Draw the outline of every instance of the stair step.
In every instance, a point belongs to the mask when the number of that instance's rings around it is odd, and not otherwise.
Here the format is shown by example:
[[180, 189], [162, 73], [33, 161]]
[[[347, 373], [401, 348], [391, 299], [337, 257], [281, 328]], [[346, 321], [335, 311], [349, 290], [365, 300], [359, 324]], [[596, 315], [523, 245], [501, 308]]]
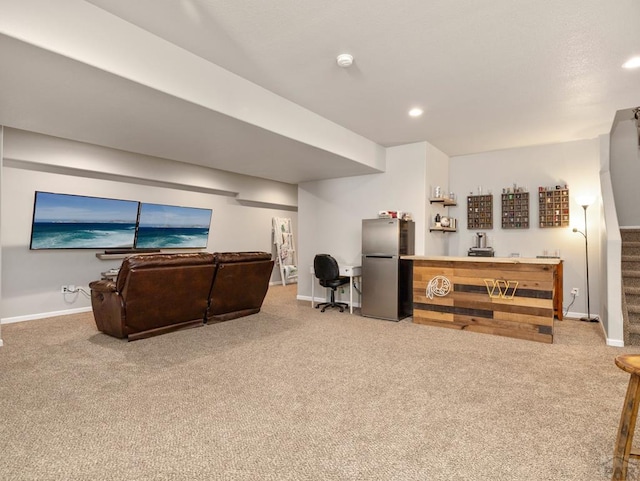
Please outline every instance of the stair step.
[[624, 278], [636, 278], [640, 277], [640, 270], [626, 270], [622, 272], [623, 279]]
[[620, 231], [621, 237], [623, 241], [635, 241], [640, 240], [640, 230], [638, 229], [621, 229]]
[[628, 259], [622, 259], [621, 267], [624, 276], [625, 271], [640, 271], [640, 257], [636, 258], [635, 256], [624, 256]]
[[625, 324], [625, 342], [629, 345], [640, 345], [640, 229], [636, 228], [624, 229], [620, 229], [622, 243], [621, 262], [623, 282], [623, 290], [624, 294], [623, 307], [627, 321]]
[[640, 305], [640, 295], [636, 294], [629, 294], [625, 292], [625, 297], [626, 305], [636, 305], [636, 306]]

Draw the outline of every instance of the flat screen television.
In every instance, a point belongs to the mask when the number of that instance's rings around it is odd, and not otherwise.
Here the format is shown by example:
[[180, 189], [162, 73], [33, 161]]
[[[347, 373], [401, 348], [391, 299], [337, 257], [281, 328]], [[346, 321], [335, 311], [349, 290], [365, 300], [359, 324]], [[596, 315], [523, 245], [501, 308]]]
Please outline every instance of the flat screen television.
[[35, 196], [30, 245], [30, 249], [90, 249], [133, 248], [135, 244], [135, 236], [139, 202], [133, 201], [36, 191]]
[[135, 249], [192, 248], [206, 248], [207, 246], [212, 213], [211, 209], [198, 208], [146, 203], [140, 203], [135, 245]]

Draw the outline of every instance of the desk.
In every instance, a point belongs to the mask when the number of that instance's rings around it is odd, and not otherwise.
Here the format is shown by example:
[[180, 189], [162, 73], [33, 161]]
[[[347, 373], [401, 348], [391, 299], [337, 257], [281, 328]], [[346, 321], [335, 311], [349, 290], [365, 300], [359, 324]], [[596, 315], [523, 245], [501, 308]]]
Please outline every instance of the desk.
[[[354, 284], [355, 278], [360, 278], [362, 273], [362, 266], [339, 266], [339, 273], [341, 276], [345, 276], [349, 277], [349, 310], [352, 315], [353, 312], [353, 296]], [[312, 266], [310, 267], [311, 279], [311, 303], [312, 307], [315, 307], [314, 289], [316, 277], [315, 276], [314, 267]]]

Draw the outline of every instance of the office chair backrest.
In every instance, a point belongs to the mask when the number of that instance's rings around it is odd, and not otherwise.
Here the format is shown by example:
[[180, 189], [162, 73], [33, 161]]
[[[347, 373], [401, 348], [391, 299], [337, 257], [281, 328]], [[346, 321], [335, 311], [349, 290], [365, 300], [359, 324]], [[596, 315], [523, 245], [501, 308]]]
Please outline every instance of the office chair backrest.
[[325, 280], [334, 280], [339, 278], [339, 267], [337, 261], [331, 256], [327, 254], [317, 254], [314, 259], [314, 271], [315, 275], [318, 279]]

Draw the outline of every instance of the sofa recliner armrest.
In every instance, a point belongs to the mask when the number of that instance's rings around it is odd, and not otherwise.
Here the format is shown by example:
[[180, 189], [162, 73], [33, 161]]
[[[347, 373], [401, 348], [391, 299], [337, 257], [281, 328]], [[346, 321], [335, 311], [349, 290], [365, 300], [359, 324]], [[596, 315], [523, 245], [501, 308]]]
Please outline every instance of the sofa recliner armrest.
[[101, 292], [116, 292], [116, 283], [111, 280], [100, 280], [98, 281], [94, 281], [89, 284], [90, 289]]
[[122, 298], [116, 290], [116, 283], [110, 280], [92, 281], [89, 285], [91, 292], [91, 298], [92, 308], [97, 327], [100, 331], [119, 338], [125, 338], [127, 334], [125, 327], [125, 311]]

